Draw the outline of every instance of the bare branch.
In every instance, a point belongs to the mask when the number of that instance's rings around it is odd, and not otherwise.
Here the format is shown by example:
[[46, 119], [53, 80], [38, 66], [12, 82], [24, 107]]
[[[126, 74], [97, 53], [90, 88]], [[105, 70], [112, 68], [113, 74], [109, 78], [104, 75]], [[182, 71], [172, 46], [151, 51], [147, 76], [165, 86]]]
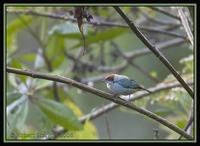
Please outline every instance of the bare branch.
[[169, 12], [164, 10], [157, 7], [151, 7], [153, 6], [149, 7], [150, 8], [153, 10], [154, 10], [163, 14], [170, 17], [180, 21], [180, 18], [177, 16]]
[[[90, 113], [87, 114], [79, 118], [79, 120], [83, 123], [88, 119], [93, 120], [97, 118], [106, 113], [110, 112], [110, 111], [115, 109], [121, 106], [115, 103], [110, 103], [108, 104], [103, 106], [96, 109]], [[172, 89], [170, 88], [182, 87], [180, 83], [178, 82], [174, 82], [170, 83], [162, 83], [160, 84], [156, 87], [150, 89], [153, 95], [154, 94], [162, 91]], [[129, 98], [126, 99], [129, 101], [135, 101], [137, 100], [145, 97], [148, 96], [148, 93], [144, 92], [140, 92], [140, 94], [134, 95], [134, 98], [133, 96]], [[55, 138], [65, 133], [66, 131], [66, 130], [62, 128], [57, 131], [56, 130], [56, 135], [53, 137]], [[192, 81], [188, 81], [187, 84], [189, 85], [193, 85], [193, 83]]]
[[[53, 70], [52, 67], [51, 61], [49, 59], [46, 53], [46, 46], [41, 40], [37, 34], [32, 30], [24, 19], [17, 13], [16, 14], [24, 24], [25, 25], [27, 26], [29, 32], [39, 44], [41, 47], [41, 54], [47, 67], [47, 70], [50, 72]], [[56, 100], [59, 101], [60, 99], [58, 92], [57, 85], [55, 81], [53, 84], [53, 93]]]
[[105, 118], [106, 128], [109, 140], [110, 138], [111, 140], [111, 131], [109, 123], [107, 114], [105, 114]]
[[68, 58], [69, 59], [74, 60], [72, 61], [77, 62], [81, 64], [83, 65], [81, 66], [86, 66], [98, 71], [103, 72], [114, 72], [112, 71], [116, 72], [120, 72], [118, 71], [125, 69], [126, 65], [127, 67], [127, 63], [126, 61], [121, 63], [120, 65], [114, 66], [113, 67], [109, 66], [105, 66], [93, 64], [92, 62], [81, 60], [77, 58], [76, 58], [72, 55], [68, 53], [64, 52], [64, 53]]
[[120, 53], [117, 53], [123, 58], [131, 65], [137, 69], [142, 73], [152, 80], [157, 83], [160, 82], [158, 78], [157, 80], [157, 78], [150, 75], [147, 71], [148, 70], [146, 70], [140, 66], [136, 64], [131, 60], [130, 59], [130, 58], [125, 55], [119, 48], [117, 44], [113, 42], [111, 42], [111, 43], [115, 49], [118, 49], [116, 50]]
[[179, 15], [183, 26], [189, 39], [192, 46], [193, 48], [193, 35], [191, 31], [187, 20], [188, 20], [186, 16], [183, 11], [183, 8], [181, 7], [177, 7], [178, 13]]
[[176, 23], [172, 22], [168, 21], [170, 20], [165, 21], [167, 20], [157, 19], [159, 18], [149, 16], [149, 15], [146, 11], [142, 11], [141, 9], [141, 12], [144, 16], [145, 18], [152, 22], [156, 24], [163, 25], [177, 25], [177, 21]]
[[[55, 19], [65, 20], [75, 22], [78, 21], [72, 17], [68, 15], [64, 15], [52, 13], [46, 12], [38, 12], [30, 10], [13, 10], [7, 9], [7, 12], [12, 13], [20, 14], [31, 15], [47, 17]], [[152, 27], [137, 26], [142, 30], [147, 31], [158, 33], [181, 38], [186, 39], [185, 36], [183, 36], [173, 32], [165, 31], [162, 29], [168, 29], [169, 26], [166, 27], [166, 26], [159, 28], [157, 27], [156, 29]], [[114, 22], [100, 21], [95, 21], [87, 22], [89, 21], [84, 21], [84, 23], [90, 24], [96, 26], [114, 27], [130, 28], [129, 27], [127, 24], [123, 24], [118, 22]], [[171, 23], [170, 27], [176, 27], [180, 25], [181, 24], [176, 24], [172, 25]]]
[[194, 94], [190, 87], [188, 86], [178, 73], [175, 69], [171, 64], [157, 48], [157, 47], [152, 45], [150, 41], [144, 36], [136, 26], [125, 14], [119, 7], [115, 6], [114, 7], [115, 9], [126, 22], [129, 26], [130, 28], [143, 43], [151, 50], [154, 54], [168, 69], [174, 76], [182, 85], [189, 94], [192, 99], [194, 98]]
[[145, 109], [138, 107], [135, 105], [125, 101], [120, 98], [112, 98], [114, 97], [110, 94], [103, 91], [86, 85], [68, 78], [56, 75], [49, 75], [46, 73], [37, 73], [30, 70], [22, 69], [18, 69], [10, 67], [8, 67], [6, 68], [7, 72], [12, 73], [29, 76], [35, 78], [37, 78], [49, 80], [63, 83], [68, 84], [75, 87], [103, 98], [109, 100], [113, 102], [121, 105], [138, 112], [164, 125], [188, 139], [192, 139], [192, 136], [189, 135], [184, 131], [175, 125], [169, 122], [165, 119]]
[[[167, 49], [168, 48], [176, 45], [180, 45], [186, 42], [182, 39], [176, 38], [178, 39], [174, 39], [162, 42], [158, 44], [155, 45], [157, 46], [159, 50]], [[126, 57], [134, 59], [135, 58], [148, 54], [152, 53], [151, 52], [148, 48], [139, 48], [141, 49], [137, 49], [137, 51], [129, 52], [124, 54]]]
[[[193, 103], [192, 101], [190, 110], [189, 115], [189, 119], [186, 125], [185, 126], [184, 131], [186, 131], [187, 133], [188, 130], [192, 125], [194, 119], [193, 114]], [[180, 140], [182, 137], [182, 135], [179, 136], [181, 137], [177, 138]]]

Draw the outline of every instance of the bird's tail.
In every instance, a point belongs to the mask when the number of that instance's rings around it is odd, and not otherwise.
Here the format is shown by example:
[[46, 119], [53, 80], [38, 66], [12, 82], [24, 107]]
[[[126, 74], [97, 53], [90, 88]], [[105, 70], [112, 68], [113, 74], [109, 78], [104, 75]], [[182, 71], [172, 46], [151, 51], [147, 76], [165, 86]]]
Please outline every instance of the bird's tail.
[[149, 93], [153, 93], [151, 91], [141, 86], [140, 85], [140, 89], [142, 89], [148, 92]]
[[153, 93], [149, 90], [144, 88], [143, 89], [149, 93]]

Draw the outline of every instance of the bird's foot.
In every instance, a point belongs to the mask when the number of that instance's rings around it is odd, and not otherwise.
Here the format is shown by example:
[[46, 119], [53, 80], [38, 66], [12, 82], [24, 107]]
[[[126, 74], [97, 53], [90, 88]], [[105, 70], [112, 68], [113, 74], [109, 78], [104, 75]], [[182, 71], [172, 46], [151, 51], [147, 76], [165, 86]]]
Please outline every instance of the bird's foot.
[[122, 98], [120, 98], [118, 94], [114, 94], [113, 97], [114, 100], [117, 101], [117, 98], [122, 100], [126, 102], [128, 101]]

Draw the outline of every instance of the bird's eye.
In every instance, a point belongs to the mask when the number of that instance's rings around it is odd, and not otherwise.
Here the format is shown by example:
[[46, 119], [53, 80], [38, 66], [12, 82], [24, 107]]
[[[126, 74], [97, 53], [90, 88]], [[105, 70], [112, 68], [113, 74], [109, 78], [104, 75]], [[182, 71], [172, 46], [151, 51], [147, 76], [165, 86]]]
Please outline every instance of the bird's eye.
[[112, 81], [113, 81], [113, 76], [109, 76], [105, 78], [105, 80]]

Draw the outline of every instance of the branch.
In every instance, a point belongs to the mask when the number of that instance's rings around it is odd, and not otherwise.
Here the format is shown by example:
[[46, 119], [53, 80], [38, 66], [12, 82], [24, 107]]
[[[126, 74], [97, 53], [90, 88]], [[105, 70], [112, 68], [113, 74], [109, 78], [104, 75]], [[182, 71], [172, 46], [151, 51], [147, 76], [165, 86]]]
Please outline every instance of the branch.
[[148, 12], [144, 11], [141, 9], [140, 8], [141, 13], [145, 16], [144, 17], [150, 21], [151, 21], [156, 24], [163, 25], [177, 25], [177, 21], [176, 23], [171, 22], [168, 20], [162, 20], [155, 17], [153, 17], [149, 16]]
[[74, 60], [72, 61], [77, 62], [83, 65], [84, 66], [86, 66], [95, 70], [102, 72], [113, 72], [113, 71], [117, 72], [126, 68], [127, 64], [127, 62], [123, 62], [120, 64], [116, 66], [110, 67], [112, 66], [105, 66], [93, 64], [92, 62], [81, 60], [77, 58], [76, 58], [72, 55], [68, 53], [64, 52], [64, 53], [68, 58], [69, 59]]
[[120, 56], [125, 59], [128, 63], [129, 64], [136, 68], [137, 69], [146, 76], [152, 80], [157, 83], [161, 81], [157, 78], [150, 75], [148, 71], [143, 68], [135, 63], [131, 60], [129, 60], [131, 59], [127, 57], [119, 48], [117, 44], [112, 41], [111, 40], [111, 45], [115, 48], [119, 55]]
[[[55, 19], [66, 20], [74, 22], [78, 21], [74, 18], [69, 16], [52, 13], [44, 12], [38, 12], [30, 10], [13, 10], [7, 9], [7, 12], [12, 13], [23, 14], [27, 15], [31, 15], [47, 17]], [[89, 22], [88, 21], [84, 21], [84, 23], [90, 24], [96, 26], [100, 26], [113, 27], [117, 27], [128, 28], [130, 27], [126, 24], [123, 24], [116, 22], [97, 21], [93, 21]], [[165, 31], [159, 28], [159, 30], [157, 27], [157, 29], [150, 27], [138, 26], [141, 30], [148, 31], [152, 32], [159, 33], [172, 36], [175, 37], [179, 37], [185, 39], [186, 39], [185, 36], [183, 36], [173, 32]], [[175, 25], [170, 25], [170, 27], [175, 26], [177, 26], [177, 24]]]
[[168, 11], [163, 10], [157, 7], [151, 7], [153, 6], [149, 7], [150, 8], [155, 11], [159, 12], [165, 15], [180, 21], [180, 18], [177, 16], [173, 14], [168, 12]]
[[144, 36], [136, 26], [124, 13], [119, 7], [115, 6], [114, 7], [115, 9], [126, 22], [129, 26], [130, 28], [143, 43], [153, 52], [156, 57], [160, 59], [160, 60], [169, 70], [174, 76], [182, 85], [189, 94], [193, 100], [194, 97], [194, 94], [192, 90], [190, 88], [181, 77], [175, 69], [170, 63], [164, 56], [157, 48], [157, 47], [152, 45], [150, 41]]
[[[190, 110], [189, 115], [189, 119], [184, 129], [185, 132], [187, 132], [189, 128], [192, 124], [194, 119], [193, 114], [193, 103], [192, 101]], [[182, 134], [178, 139], [179, 141], [182, 137]]]
[[108, 115], [107, 117], [106, 113], [104, 118], [105, 118], [106, 129], [108, 136], [109, 139], [111, 139], [111, 130], [110, 125], [108, 119]]
[[[101, 75], [90, 77], [82, 79], [81, 80], [80, 82], [86, 84], [89, 82], [95, 82], [102, 81], [102, 80], [106, 75], [110, 73], [123, 71], [123, 69], [125, 69], [128, 64], [129, 63], [125, 62], [119, 65], [113, 66], [114, 67], [100, 65], [100, 66], [97, 65], [95, 69], [96, 70], [103, 72]], [[176, 38], [178, 39], [174, 39], [166, 41], [160, 42], [160, 43], [156, 45], [160, 47], [158, 48], [161, 50], [167, 49], [176, 45], [180, 45], [186, 42], [182, 39]], [[137, 58], [138, 57], [146, 55], [152, 52], [146, 48], [139, 48], [135, 51], [124, 53], [124, 54], [128, 59], [133, 60]], [[88, 61], [83, 61], [78, 58], [77, 60], [76, 57], [74, 57], [66, 52], [68, 55], [72, 56], [71, 60], [82, 65], [87, 65], [85, 66], [90, 67], [94, 66], [94, 64], [92, 64]], [[60, 84], [59, 87], [62, 87], [62, 84]], [[71, 70], [70, 68], [69, 70]], [[70, 60], [70, 57], [69, 58]]]
[[[45, 51], [46, 45], [40, 40], [37, 34], [38, 33], [35, 33], [23, 18], [17, 13], [16, 14], [24, 25], [27, 26], [29, 32], [39, 44], [42, 48], [41, 50], [41, 54], [47, 67], [47, 70], [50, 72], [53, 70], [52, 67], [51, 61], [49, 59], [46, 53], [46, 49]], [[55, 81], [53, 84], [53, 93], [56, 100], [59, 101], [60, 99], [59, 95], [58, 94], [57, 85]]]
[[[83, 123], [88, 120], [88, 119], [93, 120], [97, 118], [106, 113], [110, 112], [110, 111], [115, 109], [121, 106], [117, 104], [116, 104], [112, 102], [113, 103], [110, 103], [99, 108], [94, 111], [92, 109], [92, 112], [85, 115], [79, 118], [79, 121], [80, 119], [81, 123]], [[170, 83], [166, 83], [168, 84], [164, 83], [160, 84], [156, 87], [150, 89], [153, 95], [154, 94], [162, 91], [172, 89], [170, 88], [182, 87], [180, 83], [178, 82], [174, 82]], [[129, 101], [135, 101], [139, 99], [143, 98], [149, 95], [148, 93], [144, 92], [143, 92], [139, 94], [134, 94], [134, 98], [133, 96], [129, 98], [126, 99]], [[66, 130], [62, 128], [63, 129], [60, 129], [56, 131], [56, 135], [53, 137], [55, 138], [65, 133], [66, 131]], [[188, 85], [192, 85], [193, 83], [192, 81], [188, 81], [187, 83]]]
[[186, 16], [183, 11], [183, 10], [182, 6], [181, 8], [177, 7], [178, 12], [183, 26], [189, 39], [192, 46], [193, 48], [193, 35], [191, 31], [187, 20], [188, 20]]
[[[92, 63], [88, 61], [80, 60], [80, 59], [75, 57], [67, 52], [64, 52], [64, 53], [67, 57], [75, 62], [79, 63], [84, 66], [86, 66], [95, 70], [97, 70], [101, 72], [119, 72], [125, 69], [128, 64], [128, 62], [127, 61], [123, 62], [120, 64], [115, 66], [111, 66], [95, 65]], [[128, 52], [129, 53], [124, 53], [124, 56], [130, 60], [136, 59], [138, 57], [152, 53], [146, 48], [140, 48], [136, 51]], [[162, 42], [156, 45], [159, 46], [159, 50], [164, 49], [166, 49], [172, 46], [182, 44], [185, 42], [183, 39], [176, 38], [178, 39], [174, 39], [167, 41]], [[101, 78], [94, 78], [97, 79], [93, 81], [99, 81], [97, 80]]]
[[[183, 44], [185, 41], [182, 39], [174, 39], [166, 41], [165, 41], [155, 45], [159, 48], [157, 49], [161, 50], [166, 49], [173, 46]], [[152, 52], [148, 49], [146, 48], [143, 48], [139, 49], [136, 51], [125, 53], [125, 55], [126, 57], [134, 59], [135, 58], [151, 53]]]
[[18, 69], [10, 67], [7, 67], [7, 72], [12, 73], [29, 76], [35, 78], [37, 78], [49, 80], [63, 83], [68, 84], [75, 87], [98, 96], [116, 103], [121, 105], [138, 112], [141, 114], [145, 115], [150, 118], [166, 126], [184, 137], [188, 139], [192, 139], [192, 136], [189, 135], [184, 131], [175, 125], [169, 122], [165, 119], [145, 109], [138, 107], [135, 105], [123, 100], [120, 98], [113, 98], [112, 94], [107, 93], [98, 89], [91, 87], [88, 86], [79, 82], [75, 81], [71, 79], [56, 75], [49, 75], [45, 73], [37, 73], [30, 70], [22, 69]]

